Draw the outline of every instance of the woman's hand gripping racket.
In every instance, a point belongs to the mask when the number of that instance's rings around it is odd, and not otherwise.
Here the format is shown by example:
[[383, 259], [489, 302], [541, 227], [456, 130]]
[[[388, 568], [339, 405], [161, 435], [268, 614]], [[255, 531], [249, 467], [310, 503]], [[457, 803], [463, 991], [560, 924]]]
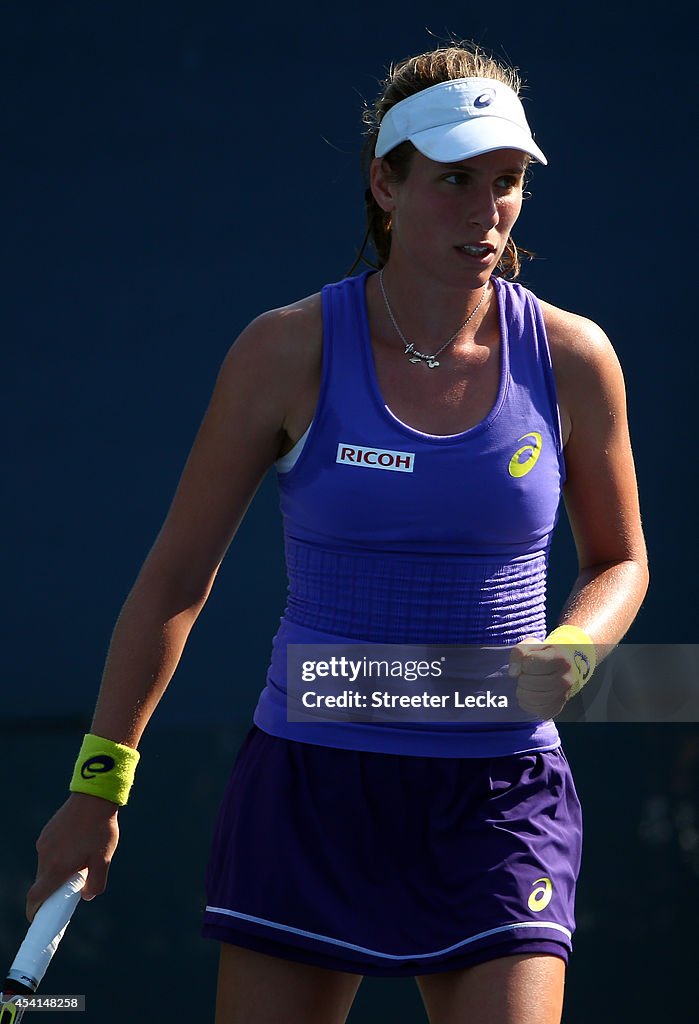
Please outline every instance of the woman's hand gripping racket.
[[3, 984], [3, 990], [0, 996], [0, 1024], [18, 1024], [24, 1013], [22, 999], [35, 993], [58, 946], [80, 898], [85, 881], [85, 872], [78, 872], [49, 897], [45, 901], [37, 911]]

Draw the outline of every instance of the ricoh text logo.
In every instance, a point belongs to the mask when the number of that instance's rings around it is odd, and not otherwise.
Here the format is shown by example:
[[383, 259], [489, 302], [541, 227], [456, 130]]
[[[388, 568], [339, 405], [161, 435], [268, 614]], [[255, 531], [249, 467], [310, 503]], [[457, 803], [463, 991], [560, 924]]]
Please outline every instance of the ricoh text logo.
[[336, 462], [365, 468], [378, 469], [412, 473], [415, 459], [415, 453], [377, 449], [342, 443], [338, 443]]

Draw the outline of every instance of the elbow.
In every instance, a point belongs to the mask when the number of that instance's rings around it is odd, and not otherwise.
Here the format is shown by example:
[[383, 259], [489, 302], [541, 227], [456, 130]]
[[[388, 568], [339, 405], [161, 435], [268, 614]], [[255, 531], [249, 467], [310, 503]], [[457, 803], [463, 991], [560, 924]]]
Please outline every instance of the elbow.
[[631, 602], [635, 607], [634, 615], [638, 612], [647, 594], [650, 583], [650, 574], [647, 556], [645, 550], [638, 556], [625, 559], [619, 564], [625, 571], [625, 588]]
[[631, 560], [635, 566], [638, 579], [638, 584], [642, 601], [645, 597], [650, 584], [650, 572], [647, 548], [646, 549], [645, 543], [641, 542], [640, 549], [632, 555]]
[[151, 604], [158, 606], [168, 618], [187, 612], [191, 613], [196, 617], [203, 607], [212, 589], [218, 567], [211, 573], [200, 573], [168, 564], [157, 558], [148, 556], [136, 580], [132, 593]]
[[625, 567], [631, 584], [637, 596], [638, 603], [639, 607], [645, 597], [649, 587], [650, 581], [649, 565], [646, 551], [645, 550], [637, 555], [634, 555], [623, 560], [619, 564]]
[[639, 569], [641, 574], [642, 584], [642, 588], [641, 601], [645, 598], [650, 585], [650, 576], [649, 565], [647, 555], [639, 565]]

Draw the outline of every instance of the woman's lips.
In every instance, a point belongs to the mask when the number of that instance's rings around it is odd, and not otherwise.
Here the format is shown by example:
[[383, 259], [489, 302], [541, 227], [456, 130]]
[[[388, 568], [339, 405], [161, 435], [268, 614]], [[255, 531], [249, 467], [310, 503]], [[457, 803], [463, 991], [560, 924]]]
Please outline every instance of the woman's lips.
[[496, 252], [495, 247], [488, 243], [467, 243], [456, 247], [458, 252], [470, 260], [475, 261], [482, 265], [487, 265], [493, 261], [494, 253]]

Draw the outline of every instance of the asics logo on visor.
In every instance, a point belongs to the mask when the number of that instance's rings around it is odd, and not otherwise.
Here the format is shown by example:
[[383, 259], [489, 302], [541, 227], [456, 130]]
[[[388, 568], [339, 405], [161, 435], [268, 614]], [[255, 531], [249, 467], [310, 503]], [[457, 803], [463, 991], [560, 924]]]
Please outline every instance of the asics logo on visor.
[[493, 90], [489, 89], [479, 95], [474, 101], [474, 106], [479, 109], [489, 106], [495, 100], [495, 94]]

